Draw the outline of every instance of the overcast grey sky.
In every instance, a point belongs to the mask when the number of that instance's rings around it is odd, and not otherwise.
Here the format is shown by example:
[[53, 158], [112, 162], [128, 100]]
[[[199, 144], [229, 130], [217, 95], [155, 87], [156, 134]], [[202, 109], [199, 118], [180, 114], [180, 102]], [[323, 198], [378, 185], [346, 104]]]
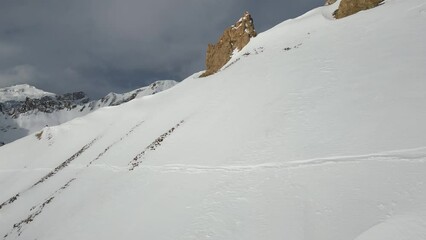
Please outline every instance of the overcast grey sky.
[[51, 92], [60, 93], [83, 90], [95, 99], [111, 91], [123, 92], [144, 86], [156, 80], [165, 79], [182, 80], [189, 75], [204, 68], [205, 51], [208, 43], [215, 43], [225, 28], [232, 24], [247, 10], [251, 11], [257, 31], [262, 32], [287, 19], [292, 18], [323, 4], [325, 0], [265, 0], [259, 1], [237, 0], [63, 0], [0, 0], [0, 87], [26, 83]]

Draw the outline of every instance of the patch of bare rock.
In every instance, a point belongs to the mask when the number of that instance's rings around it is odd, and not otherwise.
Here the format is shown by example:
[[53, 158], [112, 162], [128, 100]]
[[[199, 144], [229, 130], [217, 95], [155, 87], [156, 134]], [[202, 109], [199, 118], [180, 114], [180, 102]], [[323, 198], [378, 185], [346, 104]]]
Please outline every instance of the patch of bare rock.
[[[339, 7], [334, 13], [335, 19], [339, 19], [352, 15], [361, 11], [370, 9], [378, 6], [383, 3], [384, 0], [342, 0], [339, 5]], [[332, 0], [327, 0], [326, 4], [326, 6], [329, 1], [334, 1]]]

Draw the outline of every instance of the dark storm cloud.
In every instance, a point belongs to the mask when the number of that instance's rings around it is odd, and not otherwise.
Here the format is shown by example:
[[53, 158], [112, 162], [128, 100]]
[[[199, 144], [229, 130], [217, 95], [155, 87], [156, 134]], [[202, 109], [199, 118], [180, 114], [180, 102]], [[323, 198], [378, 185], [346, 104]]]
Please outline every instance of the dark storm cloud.
[[122, 92], [146, 85], [155, 80], [162, 79], [170, 79], [181, 80], [192, 73], [203, 69], [205, 49], [208, 43], [216, 41], [224, 29], [231, 24], [247, 9], [252, 12], [258, 32], [264, 31], [282, 21], [299, 15], [317, 6], [323, 5], [324, 0], [294, 0], [288, 1], [268, 0], [256, 1], [234, 0], [80, 0], [67, 1], [46, 0], [21, 0], [17, 1], [3, 1], [0, 5], [0, 87], [23, 83], [28, 83], [49, 91], [61, 93], [69, 91], [84, 90], [96, 98], [110, 91]]

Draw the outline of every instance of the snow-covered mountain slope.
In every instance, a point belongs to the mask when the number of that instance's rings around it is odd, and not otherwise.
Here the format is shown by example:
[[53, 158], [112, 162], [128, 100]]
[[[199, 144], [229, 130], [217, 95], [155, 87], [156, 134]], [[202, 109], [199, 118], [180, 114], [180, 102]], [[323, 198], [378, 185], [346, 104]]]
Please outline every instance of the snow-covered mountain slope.
[[46, 126], [55, 126], [73, 119], [79, 117], [83, 116], [100, 108], [110, 106], [116, 106], [130, 101], [136, 98], [152, 95], [170, 88], [178, 83], [172, 80], [161, 80], [153, 83], [148, 86], [137, 89], [130, 92], [121, 94], [111, 93], [99, 100], [92, 101], [82, 92], [78, 92], [61, 95], [57, 95], [40, 90], [28, 85], [19, 85], [7, 88], [0, 89], [0, 99], [4, 99], [0, 103], [0, 146], [33, 133], [41, 129]]
[[52, 93], [46, 92], [36, 88], [27, 84], [22, 84], [4, 88], [0, 88], [0, 102], [15, 101], [24, 101], [27, 97], [29, 98], [38, 99], [47, 96], [54, 96], [54, 94]]
[[196, 74], [169, 90], [112, 108], [103, 108], [93, 113], [58, 126], [45, 128], [37, 133], [0, 148], [0, 232], [3, 239], [290, 239], [334, 240], [351, 239], [361, 240], [395, 239], [426, 240], [426, 82], [426, 34], [424, 30], [426, 7], [423, 0], [388, 0], [383, 6], [336, 21], [329, 18], [336, 5], [316, 9], [296, 19], [287, 21], [258, 36], [219, 73], [202, 79]]

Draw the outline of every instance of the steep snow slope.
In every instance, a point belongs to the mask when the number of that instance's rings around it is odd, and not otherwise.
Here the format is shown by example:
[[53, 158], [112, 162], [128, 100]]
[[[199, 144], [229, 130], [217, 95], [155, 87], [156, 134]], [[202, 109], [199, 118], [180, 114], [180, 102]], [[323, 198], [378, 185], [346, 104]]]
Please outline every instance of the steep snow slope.
[[[0, 89], [0, 147], [4, 143], [8, 143], [28, 135], [37, 131], [46, 126], [55, 126], [73, 119], [79, 117], [83, 116], [100, 108], [110, 106], [116, 106], [134, 99], [155, 94], [170, 88], [178, 83], [172, 80], [159, 80], [147, 86], [123, 94], [111, 93], [99, 100], [91, 101], [81, 92], [62, 95], [57, 95], [40, 90], [28, 85], [19, 85], [7, 88]], [[51, 97], [41, 102], [37, 102], [35, 99], [39, 99], [46, 96]], [[34, 102], [28, 103], [25, 98], [31, 98]], [[26, 109], [20, 112], [20, 108]]]
[[426, 34], [424, 30], [426, 6], [423, 0], [389, 0], [383, 6], [337, 21], [329, 19], [335, 5], [316, 9], [299, 18], [287, 21], [258, 36], [219, 73], [203, 79], [193, 75], [174, 88], [112, 108], [103, 108], [91, 114], [56, 127], [45, 128], [40, 132], [0, 148], [0, 232], [4, 239], [312, 239], [319, 240], [426, 239], [426, 107], [426, 68]]

